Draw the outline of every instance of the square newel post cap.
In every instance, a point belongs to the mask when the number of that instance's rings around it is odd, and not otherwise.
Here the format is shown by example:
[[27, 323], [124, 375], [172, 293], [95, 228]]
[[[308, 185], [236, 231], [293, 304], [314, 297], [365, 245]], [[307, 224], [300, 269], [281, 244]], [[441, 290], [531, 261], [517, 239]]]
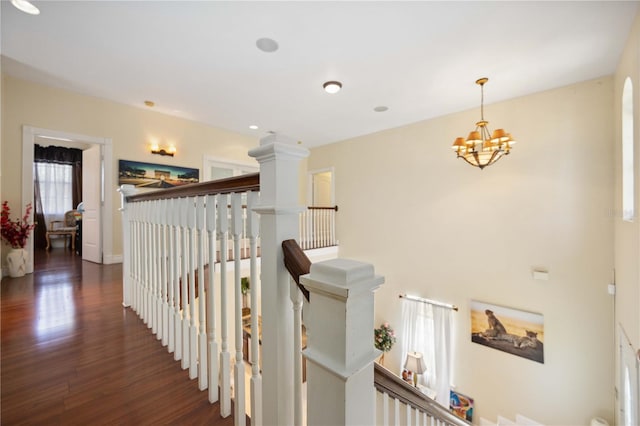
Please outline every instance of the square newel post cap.
[[321, 293], [327, 296], [343, 300], [359, 294], [376, 290], [384, 281], [384, 277], [375, 275], [373, 265], [366, 263], [353, 260], [339, 258], [312, 264], [310, 268], [310, 273], [301, 277], [302, 284], [311, 292]]
[[276, 158], [289, 159], [300, 159], [308, 157], [310, 152], [307, 148], [300, 146], [296, 140], [287, 136], [279, 134], [270, 134], [260, 139], [260, 146], [252, 149], [249, 151], [249, 155], [261, 163]]
[[374, 313], [374, 292], [384, 281], [384, 277], [375, 275], [373, 265], [346, 259], [333, 259], [327, 261], [311, 264], [310, 273], [301, 277], [301, 281], [310, 293], [309, 310], [305, 312], [305, 320], [308, 334], [307, 347], [303, 352], [308, 361], [328, 372], [345, 380], [369, 366], [380, 355], [373, 345]]

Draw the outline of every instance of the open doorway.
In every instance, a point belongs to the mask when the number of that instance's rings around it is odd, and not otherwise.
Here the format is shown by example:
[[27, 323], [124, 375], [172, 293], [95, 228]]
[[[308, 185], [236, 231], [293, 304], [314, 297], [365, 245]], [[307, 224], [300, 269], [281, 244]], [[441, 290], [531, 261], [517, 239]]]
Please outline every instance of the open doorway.
[[[104, 167], [105, 164], [112, 165], [112, 142], [110, 138], [96, 137], [38, 128], [30, 126], [23, 126], [23, 141], [22, 193], [23, 205], [33, 201], [34, 195], [34, 178], [33, 174], [34, 146], [39, 139], [56, 140], [56, 144], [73, 142], [85, 147], [83, 151], [83, 162], [91, 162], [83, 168], [91, 171], [94, 199], [94, 215], [98, 215], [100, 219], [94, 222], [98, 237], [91, 240], [91, 244], [97, 249], [93, 251], [95, 257], [91, 259], [86, 258], [84, 249], [86, 246], [83, 240], [83, 259], [90, 260], [99, 263], [116, 263], [120, 260], [113, 256], [113, 240], [112, 236], [113, 222], [112, 214], [113, 208], [111, 191], [105, 191], [105, 182], [112, 182], [112, 167]], [[33, 272], [34, 259], [33, 240], [31, 237], [26, 246], [29, 253], [29, 259], [26, 270], [28, 274]], [[84, 154], [92, 152], [90, 160]], [[90, 249], [86, 253], [93, 253]]]
[[331, 168], [321, 169], [308, 172], [308, 200], [309, 206], [318, 207], [331, 207], [335, 205], [335, 190], [334, 171], [332, 167]]

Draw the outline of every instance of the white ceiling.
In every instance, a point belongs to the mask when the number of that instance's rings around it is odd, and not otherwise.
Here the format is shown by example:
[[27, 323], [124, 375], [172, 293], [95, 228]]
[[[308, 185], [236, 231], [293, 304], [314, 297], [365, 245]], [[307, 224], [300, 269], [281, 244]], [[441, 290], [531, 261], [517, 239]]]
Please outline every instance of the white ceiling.
[[[311, 147], [479, 106], [479, 91], [474, 82], [478, 77], [489, 76], [484, 96], [487, 104], [614, 73], [640, 2], [393, 2], [374, 2], [106, 1], [35, 1], [42, 14], [33, 17], [18, 11], [6, 0], [1, 5], [3, 73], [143, 108], [145, 99], [156, 101], [155, 110], [261, 138], [268, 131], [285, 134]], [[255, 41], [264, 36], [277, 40], [280, 49], [272, 54], [257, 50]], [[322, 83], [328, 80], [341, 80], [344, 89], [334, 96], [323, 92]], [[387, 112], [373, 112], [374, 106], [389, 106]], [[259, 125], [259, 130], [249, 130], [251, 124]]]

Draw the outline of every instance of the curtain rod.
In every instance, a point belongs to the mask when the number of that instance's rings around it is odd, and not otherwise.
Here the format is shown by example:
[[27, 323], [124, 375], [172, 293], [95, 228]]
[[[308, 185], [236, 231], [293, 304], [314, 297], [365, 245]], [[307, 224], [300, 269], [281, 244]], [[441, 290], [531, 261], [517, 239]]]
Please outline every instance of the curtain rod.
[[454, 305], [448, 304], [441, 302], [409, 295], [405, 294], [399, 294], [399, 298], [404, 298], [408, 300], [425, 303], [446, 308], [451, 309], [455, 311], [458, 311], [458, 307]]

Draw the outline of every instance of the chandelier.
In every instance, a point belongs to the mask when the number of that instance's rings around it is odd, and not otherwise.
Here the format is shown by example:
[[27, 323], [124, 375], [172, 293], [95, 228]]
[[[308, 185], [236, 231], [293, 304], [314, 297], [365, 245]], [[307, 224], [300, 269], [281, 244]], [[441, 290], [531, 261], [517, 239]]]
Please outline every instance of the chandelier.
[[512, 147], [516, 142], [509, 133], [502, 129], [496, 129], [492, 134], [488, 127], [488, 122], [484, 118], [484, 84], [488, 82], [488, 78], [480, 78], [476, 82], [481, 88], [481, 120], [477, 122], [475, 130], [470, 132], [467, 138], [459, 137], [455, 139], [452, 148], [456, 153], [458, 158], [462, 158], [470, 164], [481, 169], [496, 162], [505, 155], [509, 154]]

